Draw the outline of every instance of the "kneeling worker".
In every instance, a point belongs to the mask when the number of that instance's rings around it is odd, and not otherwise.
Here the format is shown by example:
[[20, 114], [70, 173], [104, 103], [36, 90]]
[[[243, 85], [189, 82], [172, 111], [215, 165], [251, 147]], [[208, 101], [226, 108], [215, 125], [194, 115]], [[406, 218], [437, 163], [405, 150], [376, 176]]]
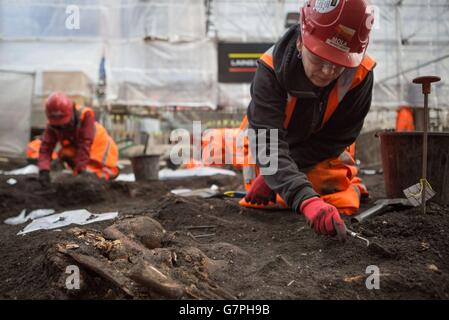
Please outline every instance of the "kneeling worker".
[[251, 100], [241, 129], [264, 130], [277, 129], [279, 133], [278, 151], [271, 150], [270, 143], [253, 142], [257, 147], [257, 154], [276, 154], [278, 161], [278, 168], [274, 174], [267, 175], [259, 171], [264, 165], [257, 160], [257, 166], [244, 167], [244, 176], [247, 195], [241, 204], [247, 206], [265, 206], [277, 196], [276, 202], [283, 201], [287, 207], [303, 215], [314, 230], [319, 234], [338, 234], [340, 238], [346, 238], [346, 227], [339, 214], [353, 215], [359, 208], [361, 196], [367, 196], [368, 192], [358, 177], [354, 159], [354, 143], [361, 130], [365, 118], [370, 108], [372, 95], [374, 61], [366, 54], [373, 15], [366, 0], [327, 1], [309, 0], [301, 10], [299, 25], [291, 27], [282, 38], [261, 57], [251, 88]]
[[46, 105], [46, 114], [48, 123], [43, 135], [42, 141], [39, 152], [38, 164], [39, 170], [39, 179], [44, 186], [50, 184], [50, 177], [49, 173], [52, 159], [52, 153], [58, 141], [61, 146], [57, 156], [72, 170], [74, 175], [87, 174], [91, 173], [102, 179], [108, 180], [113, 179], [118, 175], [119, 171], [117, 166], [118, 156], [118, 150], [116, 144], [108, 134], [105, 128], [95, 120], [94, 112], [91, 108], [79, 106], [73, 102], [65, 95], [59, 92], [55, 92], [49, 96]]

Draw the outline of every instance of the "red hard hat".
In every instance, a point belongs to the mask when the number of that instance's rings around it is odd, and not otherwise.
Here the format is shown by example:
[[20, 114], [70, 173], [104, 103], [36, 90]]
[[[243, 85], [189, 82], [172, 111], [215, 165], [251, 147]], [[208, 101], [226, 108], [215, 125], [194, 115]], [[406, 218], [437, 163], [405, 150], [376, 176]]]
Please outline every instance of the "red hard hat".
[[369, 33], [372, 27], [374, 20], [374, 16], [372, 8], [366, 0], [309, 0], [301, 9], [300, 19], [301, 29], [302, 41], [306, 48], [313, 53], [323, 59], [335, 64], [351, 68], [356, 67], [361, 63], [368, 45], [369, 39]]
[[73, 104], [71, 100], [64, 94], [60, 92], [55, 92], [50, 95], [47, 100], [46, 107], [46, 114], [50, 125], [64, 125], [70, 122], [72, 118], [73, 114]]

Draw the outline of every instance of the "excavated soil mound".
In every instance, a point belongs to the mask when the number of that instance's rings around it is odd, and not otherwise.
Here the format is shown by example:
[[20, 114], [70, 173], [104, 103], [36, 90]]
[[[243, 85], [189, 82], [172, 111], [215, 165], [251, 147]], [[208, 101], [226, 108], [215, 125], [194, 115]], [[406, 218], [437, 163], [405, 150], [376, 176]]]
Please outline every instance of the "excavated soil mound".
[[[180, 180], [137, 183], [112, 182], [108, 183], [62, 176], [55, 178], [52, 190], [42, 190], [35, 176], [14, 177], [18, 182], [13, 186], [6, 184], [8, 177], [0, 175], [0, 220], [19, 214], [22, 209], [52, 208], [58, 211], [84, 208], [96, 213], [119, 211], [118, 219], [79, 227], [73, 226], [54, 231], [38, 231], [22, 236], [15, 235], [26, 225], [13, 226], [0, 223], [0, 257], [0, 298], [8, 299], [25, 298], [39, 299], [52, 298], [90, 298], [99, 299], [128, 298], [157, 299], [162, 298], [263, 299], [449, 299], [449, 208], [430, 203], [427, 215], [422, 215], [419, 208], [389, 212], [353, 226], [346, 217], [348, 227], [377, 244], [368, 248], [362, 241], [351, 238], [345, 243], [339, 243], [335, 237], [316, 236], [307, 226], [303, 217], [286, 210], [258, 210], [241, 208], [236, 199], [217, 199], [185, 198], [169, 193], [174, 188], [204, 188], [216, 183], [222, 191], [242, 189], [240, 177], [220, 176]], [[66, 265], [78, 265], [81, 271], [81, 290], [69, 290], [65, 288]], [[370, 206], [375, 199], [384, 197], [382, 175], [363, 177], [373, 197], [364, 207]], [[379, 271], [379, 289], [368, 289], [366, 283], [373, 266]]]

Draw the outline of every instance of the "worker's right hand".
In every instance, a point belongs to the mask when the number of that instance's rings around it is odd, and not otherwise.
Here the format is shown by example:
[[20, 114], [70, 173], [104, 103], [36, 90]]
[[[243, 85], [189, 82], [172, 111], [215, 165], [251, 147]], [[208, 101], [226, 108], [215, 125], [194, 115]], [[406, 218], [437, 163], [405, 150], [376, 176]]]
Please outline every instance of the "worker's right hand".
[[261, 205], [261, 204], [266, 205], [271, 201], [275, 201], [276, 194], [269, 188], [264, 179], [262, 175], [260, 175], [253, 181], [252, 185], [245, 198], [246, 202], [248, 202], [252, 204], [256, 204]]
[[337, 208], [332, 205], [325, 202], [318, 197], [314, 197], [303, 201], [300, 207], [300, 210], [304, 215], [310, 227], [314, 229], [317, 234], [328, 235], [333, 235], [336, 233], [339, 239], [342, 241], [346, 240], [346, 227], [344, 222], [341, 218]]
[[43, 188], [46, 188], [50, 186], [51, 182], [50, 178], [50, 174], [49, 170], [40, 170], [39, 173], [39, 182]]

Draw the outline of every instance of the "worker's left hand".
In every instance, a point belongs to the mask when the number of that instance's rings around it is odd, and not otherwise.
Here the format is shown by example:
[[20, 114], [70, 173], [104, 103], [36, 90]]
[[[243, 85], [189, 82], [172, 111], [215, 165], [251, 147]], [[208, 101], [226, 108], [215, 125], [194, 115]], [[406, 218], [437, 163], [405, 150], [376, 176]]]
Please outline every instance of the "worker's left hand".
[[317, 234], [328, 235], [332, 235], [336, 233], [338, 237], [341, 241], [346, 241], [346, 227], [344, 221], [342, 220], [338, 211], [334, 206], [325, 202], [318, 197], [314, 197], [303, 201], [300, 207], [300, 210], [304, 215], [310, 227], [314, 229]]
[[267, 205], [271, 201], [275, 201], [276, 194], [269, 188], [264, 179], [262, 175], [260, 175], [253, 181], [252, 185], [245, 198], [246, 201], [252, 204], [256, 204], [261, 205], [259, 204]]

